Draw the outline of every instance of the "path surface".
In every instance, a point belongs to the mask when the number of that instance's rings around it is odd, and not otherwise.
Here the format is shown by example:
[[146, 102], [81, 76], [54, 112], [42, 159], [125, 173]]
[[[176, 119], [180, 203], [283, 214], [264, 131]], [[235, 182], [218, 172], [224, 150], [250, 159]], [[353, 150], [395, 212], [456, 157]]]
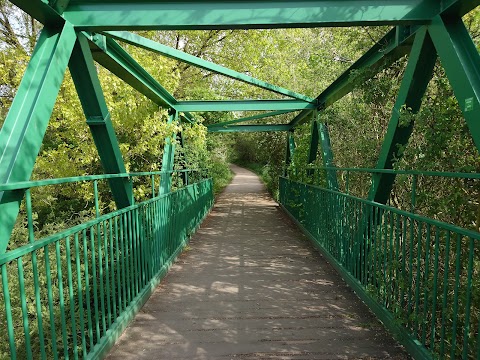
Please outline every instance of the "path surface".
[[314, 249], [305, 237], [269, 196], [256, 175], [244, 169], [234, 166], [236, 177], [219, 198], [212, 212], [192, 240], [188, 249], [180, 257], [167, 277], [155, 292], [112, 350], [107, 359], [256, 359], [404, 359], [408, 358], [336, 273]]

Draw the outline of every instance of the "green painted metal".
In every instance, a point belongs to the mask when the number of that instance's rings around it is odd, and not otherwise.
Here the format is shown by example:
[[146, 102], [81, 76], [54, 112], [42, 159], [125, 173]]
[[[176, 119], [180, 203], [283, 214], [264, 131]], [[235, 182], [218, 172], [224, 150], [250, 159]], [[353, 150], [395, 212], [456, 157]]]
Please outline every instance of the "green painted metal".
[[[14, 359], [25, 353], [27, 358], [37, 358], [38, 354], [32, 354], [32, 347], [14, 340], [20, 333], [31, 344], [39, 344], [43, 359], [73, 358], [94, 359], [103, 357], [112, 346], [167, 272], [213, 205], [212, 179], [205, 179], [180, 189], [101, 216], [48, 237], [40, 239], [0, 255], [3, 297], [7, 322], [1, 325], [1, 331], [7, 334], [10, 344], [10, 358]], [[41, 313], [27, 312], [27, 302], [41, 293], [38, 306], [49, 314], [51, 332], [31, 326], [40, 321]], [[42, 272], [37, 273], [39, 279], [32, 278], [31, 260], [41, 257], [46, 262]], [[58, 179], [46, 184], [69, 184], [71, 179]], [[14, 309], [21, 309], [22, 317], [13, 322]], [[10, 296], [18, 285], [22, 296]], [[99, 180], [94, 176], [87, 179], [94, 184]], [[103, 175], [102, 181], [108, 180], [109, 175]], [[147, 179], [156, 172], [144, 175]], [[18, 187], [23, 190], [23, 182]], [[39, 181], [35, 185], [41, 186]]]
[[[280, 178], [280, 203], [361, 298], [406, 348], [415, 359], [460, 358], [467, 359], [480, 357], [478, 335], [467, 326], [458, 326], [458, 324], [478, 324], [478, 304], [474, 304], [470, 286], [473, 274], [472, 263], [480, 260], [478, 252], [470, 251], [468, 261], [462, 261], [462, 247], [473, 249], [480, 240], [479, 233], [371, 201], [328, 189]], [[364, 237], [363, 224], [359, 219], [365, 218], [368, 213], [369, 228], [375, 229], [364, 242], [360, 237]], [[455, 346], [455, 341], [461, 341], [462, 346]], [[465, 300], [459, 301], [459, 296], [463, 296]], [[428, 329], [430, 337], [425, 336]]]
[[[87, 38], [83, 35], [79, 33], [70, 64], [70, 71], [86, 117], [87, 123], [90, 129], [102, 163], [105, 173], [114, 174], [125, 173], [126, 171], [123, 159], [103, 94], [100, 83], [89, 47]], [[132, 185], [129, 179], [121, 178], [116, 179], [111, 179], [109, 182], [117, 207], [122, 208], [133, 204], [133, 200]]]
[[[0, 184], [21, 181], [26, 181], [30, 178], [37, 155], [40, 149], [49, 120], [76, 39], [76, 35], [71, 25], [67, 24], [59, 31], [47, 28], [43, 30], [7, 117], [0, 131]], [[19, 209], [23, 196], [22, 192], [1, 192], [0, 197], [0, 253], [5, 252]]]
[[176, 104], [175, 98], [164, 88], [136, 61], [129, 55], [127, 51], [120, 46], [114, 41], [99, 34], [95, 34], [90, 36], [97, 47], [96, 51], [92, 51], [95, 61], [124, 81], [130, 85], [135, 89], [146, 96], [157, 104], [162, 107], [171, 108]]
[[[328, 127], [326, 123], [319, 122], [318, 126], [322, 152], [323, 154], [323, 162], [326, 167], [330, 168], [334, 167], [334, 159], [333, 152], [331, 146], [330, 137]], [[328, 185], [331, 190], [338, 190], [338, 181], [337, 176], [335, 171], [331, 170], [327, 170], [327, 181]]]
[[56, 9], [49, 5], [49, 1], [43, 0], [8, 0], [12, 3], [43, 24], [49, 28], [53, 29], [55, 28], [59, 29], [63, 27], [66, 22]]
[[[312, 123], [308, 160], [308, 164], [312, 163], [316, 160], [319, 147], [319, 143], [321, 145], [322, 159], [326, 173], [328, 187], [334, 190], [338, 190], [338, 181], [334, 165], [334, 160], [331, 146], [329, 133], [327, 124], [323, 123], [316, 119], [318, 115], [315, 113], [315, 120]], [[310, 176], [314, 175], [314, 169], [310, 167], [307, 171], [307, 175]]]
[[[92, 40], [91, 47], [93, 57], [95, 61], [124, 81], [138, 91], [162, 107], [171, 108], [175, 107], [177, 100], [160, 84], [123, 48], [112, 39], [99, 34], [92, 35], [87, 33], [87, 37]], [[181, 116], [188, 122], [194, 122], [193, 116], [187, 112]]]
[[191, 112], [209, 112], [232, 111], [268, 111], [272, 110], [279, 111], [293, 111], [307, 109], [315, 109], [315, 104], [297, 100], [224, 100], [226, 101], [218, 100], [206, 100], [204, 101], [179, 101], [176, 106], [176, 111]]
[[[384, 68], [390, 65], [410, 51], [412, 34], [414, 34], [417, 27], [407, 27], [399, 26], [390, 31], [337, 79], [322, 92], [316, 99], [320, 110], [324, 109], [331, 105], [352, 91], [359, 81], [358, 76], [351, 76], [361, 71], [367, 72], [360, 79], [364, 81], [374, 76]], [[313, 110], [304, 110], [289, 123], [293, 126], [297, 126], [302, 124], [309, 120]]]
[[[318, 114], [314, 113], [314, 119], [312, 122], [311, 126], [310, 143], [309, 147], [308, 160], [307, 162], [310, 166], [310, 164], [314, 163], [317, 158], [319, 142], [319, 132], [317, 120], [317, 115]], [[307, 175], [310, 176], [314, 175], [315, 170], [312, 168], [308, 169], [307, 170]]]
[[[160, 183], [159, 194], [161, 195], [169, 193], [171, 191], [172, 181], [172, 176], [171, 172], [173, 171], [174, 165], [175, 152], [176, 144], [176, 134], [171, 135], [173, 136], [165, 138], [165, 144], [163, 152], [162, 167], [162, 171], [168, 175], [163, 175], [160, 179]], [[170, 124], [178, 120], [178, 112], [172, 111], [169, 116], [168, 124]]]
[[[406, 145], [414, 127], [413, 121], [406, 125], [401, 122], [401, 112], [407, 110], [413, 114], [419, 111], [421, 104], [422, 97], [433, 74], [433, 70], [437, 57], [435, 49], [425, 27], [417, 32], [413, 46], [409, 57], [409, 61], [403, 78], [397, 99], [395, 104], [376, 167], [379, 169], [392, 169], [394, 159], [401, 156], [400, 148]], [[373, 175], [371, 189], [369, 195], [369, 199], [381, 203], [387, 203], [396, 177], [392, 174], [381, 174], [377, 173]]]
[[477, 149], [480, 151], [480, 125], [478, 121], [480, 110], [480, 56], [477, 49], [470, 36], [461, 18], [452, 18], [444, 19], [437, 17], [432, 22], [428, 29], [448, 78], [451, 84], [464, 116]]
[[83, 29], [88, 28], [97, 30], [114, 29], [134, 29], [179, 30], [269, 28], [372, 25], [424, 24], [440, 12], [442, 7], [439, 2], [430, 0], [374, 1], [345, 0], [341, 1], [322, 0], [318, 1], [259, 1], [255, 2], [235, 1], [178, 1], [174, 2], [152, 1], [141, 1], [133, 3], [129, 1], [77, 1], [73, 0], [64, 15], [66, 19]]
[[232, 132], [268, 132], [289, 131], [291, 126], [287, 125], [279, 125], [273, 124], [271, 125], [238, 125], [234, 126], [212, 127], [208, 127], [208, 132], [221, 132], [225, 133]]
[[251, 116], [228, 121], [214, 124], [211, 124], [207, 125], [207, 128], [212, 128], [223, 127], [229, 125], [234, 124], [251, 121], [263, 119], [280, 115], [292, 112], [290, 111], [274, 111], [276, 112], [271, 112], [263, 113]]
[[230, 69], [214, 63], [186, 53], [176, 49], [129, 32], [105, 32], [106, 35], [116, 39], [154, 52], [173, 59], [216, 73], [269, 91], [297, 99], [309, 102], [313, 101], [313, 99], [301, 94], [295, 92], [266, 82], [236, 71]]
[[291, 164], [293, 159], [296, 146], [294, 137], [294, 133], [292, 129], [291, 128], [287, 134], [286, 141], [286, 153], [285, 160], [284, 175], [286, 176], [288, 173], [288, 169]]

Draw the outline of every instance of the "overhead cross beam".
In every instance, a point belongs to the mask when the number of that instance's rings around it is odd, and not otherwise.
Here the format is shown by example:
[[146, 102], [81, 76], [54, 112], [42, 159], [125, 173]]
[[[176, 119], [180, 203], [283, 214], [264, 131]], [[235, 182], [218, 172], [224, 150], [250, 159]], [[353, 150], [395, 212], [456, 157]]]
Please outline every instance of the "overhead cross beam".
[[284, 111], [279, 111], [264, 113], [259, 114], [247, 117], [243, 117], [238, 119], [207, 125], [207, 128], [214, 127], [221, 127], [233, 124], [263, 119], [280, 115], [292, 112], [293, 111], [286, 110]]
[[209, 127], [207, 132], [225, 132], [223, 133], [232, 132], [271, 132], [288, 131], [292, 128], [288, 125], [276, 124], [269, 124], [265, 125], [261, 124], [260, 125], [256, 124], [257, 125], [239, 125], [235, 126], [213, 127]]
[[209, 101], [179, 101], [176, 106], [177, 111], [198, 112], [209, 112], [232, 111], [267, 111], [271, 110], [280, 111], [291, 111], [307, 109], [313, 109], [317, 106], [314, 104], [303, 101], [293, 100], [224, 100], [226, 101], [218, 100], [219, 101], [213, 100]]
[[396, 1], [374, 0], [363, 0], [277, 1], [208, 1], [139, 1], [134, 3], [127, 1], [92, 1], [72, 0], [65, 14], [66, 19], [83, 29], [105, 30], [110, 29], [127, 29], [138, 30], [145, 29], [168, 30], [273, 28], [300, 27], [374, 25], [425, 24], [441, 11], [441, 3], [437, 0], [400, 0]]

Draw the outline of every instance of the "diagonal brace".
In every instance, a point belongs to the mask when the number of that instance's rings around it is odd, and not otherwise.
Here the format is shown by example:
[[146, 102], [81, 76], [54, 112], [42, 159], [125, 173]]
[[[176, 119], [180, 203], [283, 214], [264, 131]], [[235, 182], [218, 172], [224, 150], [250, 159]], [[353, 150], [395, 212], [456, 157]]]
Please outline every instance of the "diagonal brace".
[[[0, 183], [4, 184], [29, 180], [46, 131], [53, 108], [75, 43], [76, 35], [72, 25], [67, 23], [60, 31], [46, 27], [42, 32], [4, 124], [0, 131]], [[20, 208], [24, 193], [20, 191], [14, 192], [0, 192], [0, 254], [5, 252]]]
[[301, 94], [295, 92], [266, 82], [236, 71], [227, 68], [209, 61], [207, 61], [179, 50], [170, 47], [145, 38], [135, 34], [127, 32], [120, 32], [115, 31], [111, 32], [105, 32], [106, 35], [121, 41], [158, 53], [162, 55], [212, 72], [218, 74], [267, 90], [278, 94], [309, 102], [313, 101], [313, 99]]
[[[376, 168], [379, 169], [392, 169], [395, 159], [401, 156], [401, 151], [399, 150], [407, 144], [413, 129], [413, 123], [405, 124], [401, 124], [401, 113], [405, 107], [413, 113], [417, 113], [420, 108], [422, 98], [433, 75], [433, 70], [437, 57], [435, 49], [425, 27], [417, 33], [397, 98], [382, 146]], [[369, 199], [380, 203], [387, 203], [395, 180], [395, 174], [374, 174], [369, 195]]]
[[[109, 174], [126, 173], [125, 166], [109, 113], [97, 74], [87, 39], [83, 34], [79, 33], [70, 64], [70, 71], [73, 79], [90, 129], [102, 163], [105, 173]], [[133, 197], [132, 184], [130, 179], [124, 178], [119, 179], [110, 179], [109, 182], [114, 199], [118, 208], [126, 207], [133, 204]]]

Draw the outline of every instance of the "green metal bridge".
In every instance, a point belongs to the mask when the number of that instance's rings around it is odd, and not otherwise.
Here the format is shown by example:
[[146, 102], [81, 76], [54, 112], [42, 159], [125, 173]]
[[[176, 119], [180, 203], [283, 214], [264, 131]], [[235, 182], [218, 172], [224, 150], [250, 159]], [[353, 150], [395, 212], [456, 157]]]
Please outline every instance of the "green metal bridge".
[[[282, 131], [287, 134], [287, 165], [295, 149], [293, 134], [298, 126], [309, 121], [312, 126], [309, 162], [314, 162], [319, 149], [323, 153], [324, 171], [328, 179], [326, 188], [280, 178], [280, 203], [362, 299], [416, 359], [480, 359], [480, 305], [478, 281], [480, 258], [480, 233], [415, 214], [415, 182], [421, 176], [479, 179], [479, 174], [407, 172], [392, 171], [396, 148], [406, 145], [414, 127], [400, 125], [400, 111], [404, 106], [417, 113], [438, 57], [457, 99], [476, 148], [480, 151], [480, 56], [461, 18], [479, 5], [480, 0], [369, 0], [245, 1], [9, 0], [45, 26], [0, 133], [0, 214], [1, 330], [8, 337], [10, 358], [95, 358], [104, 356], [155, 288], [213, 205], [212, 182], [203, 170], [174, 171], [175, 137], [182, 134], [173, 134], [167, 140], [160, 172], [127, 173], [97, 74], [95, 62], [109, 70], [159, 106], [169, 110], [169, 121], [195, 122], [194, 112], [233, 111], [261, 111], [265, 113], [207, 127], [210, 132]], [[173, 30], [240, 29], [390, 25], [393, 29], [315, 99], [240, 73], [131, 33], [135, 30]], [[407, 54], [409, 60], [375, 169], [336, 169], [327, 126], [318, 120], [322, 112], [353, 89], [352, 73], [368, 68], [370, 77]], [[106, 175], [29, 182], [67, 66], [70, 71]], [[174, 98], [118, 44], [124, 42], [281, 95], [281, 100], [181, 101]], [[31, 189], [76, 183], [91, 184], [97, 207], [97, 218], [45, 238], [36, 239], [33, 229]], [[412, 210], [408, 212], [386, 205], [397, 174], [413, 177]], [[19, 247], [9, 241], [23, 201], [27, 212], [28, 244]], [[348, 176], [362, 171], [371, 177], [372, 185], [365, 199], [349, 194]], [[299, 111], [287, 125], [237, 125], [246, 122]], [[99, 187], [107, 184], [117, 210], [101, 215], [98, 205]], [[134, 189], [139, 181], [152, 184], [150, 196], [135, 202]], [[346, 174], [347, 181], [339, 181], [338, 173]], [[172, 191], [172, 182], [183, 184]], [[312, 177], [319, 171], [308, 169]]]

